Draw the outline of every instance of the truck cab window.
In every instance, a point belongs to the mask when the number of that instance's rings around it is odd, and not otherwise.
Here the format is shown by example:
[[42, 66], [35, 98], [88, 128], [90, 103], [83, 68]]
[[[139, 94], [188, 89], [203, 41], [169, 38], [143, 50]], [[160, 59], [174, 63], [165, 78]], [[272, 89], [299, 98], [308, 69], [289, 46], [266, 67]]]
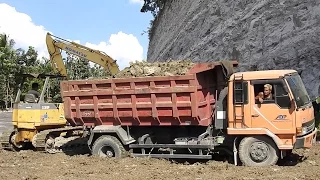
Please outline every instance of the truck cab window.
[[[255, 100], [255, 104], [268, 104], [272, 103], [273, 104], [277, 104], [280, 108], [284, 108], [286, 109], [291, 107], [291, 104], [287, 89], [286, 87], [281, 80], [277, 80], [279, 81], [267, 82], [262, 82], [256, 83], [254, 84]], [[262, 102], [259, 101], [259, 96], [262, 99]]]
[[237, 104], [247, 104], [248, 102], [248, 82], [237, 81], [234, 85], [235, 85], [234, 90], [234, 103]]
[[288, 92], [285, 87], [282, 83], [279, 83], [275, 84], [275, 96], [276, 104], [281, 108], [290, 108], [291, 106], [291, 102], [289, 97]]

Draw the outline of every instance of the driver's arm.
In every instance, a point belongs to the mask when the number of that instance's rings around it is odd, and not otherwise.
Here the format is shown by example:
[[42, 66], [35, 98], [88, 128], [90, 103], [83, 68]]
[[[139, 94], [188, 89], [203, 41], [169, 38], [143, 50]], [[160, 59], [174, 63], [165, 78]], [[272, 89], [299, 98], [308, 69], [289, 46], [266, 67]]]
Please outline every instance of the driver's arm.
[[263, 95], [264, 97], [263, 92], [259, 92], [257, 96], [256, 95], [255, 100], [258, 100], [261, 104], [263, 101]]

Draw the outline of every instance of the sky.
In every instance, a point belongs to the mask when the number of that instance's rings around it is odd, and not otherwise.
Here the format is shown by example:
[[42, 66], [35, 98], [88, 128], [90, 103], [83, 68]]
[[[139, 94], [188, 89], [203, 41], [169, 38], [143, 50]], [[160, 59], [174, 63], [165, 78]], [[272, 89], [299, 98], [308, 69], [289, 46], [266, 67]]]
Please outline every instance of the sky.
[[152, 18], [151, 13], [141, 13], [140, 10], [144, 0], [106, 0], [84, 1], [67, 1], [57, 0], [53, 1], [35, 0], [0, 0], [0, 33], [5, 33], [9, 35], [9, 38], [14, 39], [16, 43], [16, 48], [27, 48], [29, 45], [35, 47], [40, 57], [49, 57], [45, 42], [45, 36], [48, 31], [58, 37], [76, 42], [91, 48], [103, 51], [113, 58], [117, 60], [120, 70], [128, 66], [130, 61], [138, 61], [146, 59], [148, 44], [148, 37], [147, 33], [141, 34], [148, 29], [149, 23]]

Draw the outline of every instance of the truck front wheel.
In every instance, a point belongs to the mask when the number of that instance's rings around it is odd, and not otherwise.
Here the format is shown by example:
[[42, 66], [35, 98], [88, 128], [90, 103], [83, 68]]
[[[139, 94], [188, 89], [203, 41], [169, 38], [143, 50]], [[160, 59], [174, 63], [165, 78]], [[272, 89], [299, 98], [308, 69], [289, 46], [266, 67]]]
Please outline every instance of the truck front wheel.
[[104, 135], [100, 137], [94, 142], [92, 149], [92, 154], [101, 157], [106, 158], [110, 158], [114, 157], [117, 158], [121, 158], [125, 156], [125, 152], [126, 152], [123, 146], [119, 140], [116, 137], [107, 135]]
[[244, 166], [267, 166], [274, 165], [277, 163], [279, 156], [279, 151], [275, 143], [269, 138], [262, 136], [258, 136], [254, 137], [246, 137], [242, 139], [239, 145], [239, 157]]

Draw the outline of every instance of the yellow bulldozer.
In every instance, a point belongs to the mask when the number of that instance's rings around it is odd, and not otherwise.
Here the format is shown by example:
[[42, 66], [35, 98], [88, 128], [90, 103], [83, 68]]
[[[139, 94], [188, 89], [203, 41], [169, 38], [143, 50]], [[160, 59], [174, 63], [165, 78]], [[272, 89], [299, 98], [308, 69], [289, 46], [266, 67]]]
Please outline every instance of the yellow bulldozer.
[[[113, 75], [120, 71], [116, 62], [116, 61], [106, 54], [100, 51], [92, 49], [74, 42], [71, 42], [48, 33], [47, 32], [46, 40], [47, 48], [50, 56], [50, 60], [55, 74], [22, 74], [22, 81], [18, 89], [14, 104], [12, 121], [14, 129], [3, 133], [0, 138], [1, 148], [17, 151], [31, 148], [40, 151], [45, 151], [50, 153], [54, 153], [68, 150], [69, 148], [75, 145], [83, 145], [81, 138], [83, 132], [81, 127], [73, 127], [68, 125], [64, 115], [64, 110], [63, 103], [48, 102], [45, 95], [48, 90], [50, 80], [55, 78], [62, 79], [68, 79], [66, 68], [63, 61], [61, 53], [64, 51], [98, 64], [102, 66]], [[44, 81], [42, 89], [39, 97], [36, 97], [32, 94], [26, 94], [23, 100], [21, 97], [24, 84], [25, 86], [25, 81], [30, 78]]]

